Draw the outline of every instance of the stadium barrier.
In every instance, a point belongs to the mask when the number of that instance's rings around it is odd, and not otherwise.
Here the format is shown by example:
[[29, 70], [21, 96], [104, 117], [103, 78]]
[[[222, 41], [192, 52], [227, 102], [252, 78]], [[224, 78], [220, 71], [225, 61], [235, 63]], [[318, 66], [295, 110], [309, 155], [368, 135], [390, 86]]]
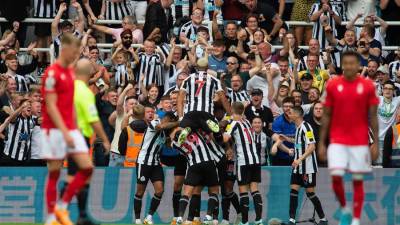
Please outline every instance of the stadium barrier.
[[[26, 222], [43, 222], [46, 215], [46, 208], [44, 198], [45, 186], [47, 174], [46, 168], [4, 168], [0, 169], [0, 222], [15, 222], [19, 223]], [[88, 214], [93, 220], [103, 223], [134, 223], [133, 198], [135, 193], [136, 173], [135, 169], [105, 168], [97, 168], [93, 176], [89, 197]], [[366, 192], [362, 223], [364, 225], [393, 225], [400, 224], [400, 169], [375, 169], [373, 173], [365, 177], [365, 192]], [[289, 186], [291, 169], [287, 167], [262, 167], [262, 182], [259, 187], [264, 201], [263, 218], [266, 222], [272, 218], [279, 218], [286, 221], [288, 217], [289, 201]], [[317, 177], [317, 194], [321, 200], [324, 209], [331, 223], [335, 223], [338, 219], [339, 208], [330, 187], [330, 177], [327, 169], [321, 168]], [[165, 192], [158, 211], [154, 216], [154, 224], [169, 223], [172, 217], [173, 168], [165, 168]], [[300, 199], [304, 202], [299, 204], [298, 219], [303, 219], [311, 217], [313, 210], [312, 205], [302, 192]], [[143, 200], [142, 218], [149, 207], [153, 191], [152, 185], [150, 184]], [[350, 203], [352, 198], [351, 177], [346, 175], [345, 179], [346, 187], [346, 196]], [[77, 207], [75, 198], [70, 206], [72, 219], [77, 219]], [[207, 201], [207, 191], [202, 192], [202, 217], [205, 213]], [[251, 202], [250, 207], [250, 221], [254, 220], [254, 209]], [[231, 221], [235, 220], [235, 210], [231, 208]], [[66, 176], [64, 170], [61, 180]]]

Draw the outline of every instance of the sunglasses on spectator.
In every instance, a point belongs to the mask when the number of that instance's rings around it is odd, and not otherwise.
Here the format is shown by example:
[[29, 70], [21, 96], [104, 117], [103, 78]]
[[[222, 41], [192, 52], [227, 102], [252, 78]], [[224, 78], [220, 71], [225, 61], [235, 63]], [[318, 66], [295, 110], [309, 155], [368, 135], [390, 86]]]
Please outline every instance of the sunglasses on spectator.
[[385, 87], [384, 86], [383, 90], [395, 90], [393, 88]]
[[132, 39], [132, 36], [124, 36], [123, 39]]
[[227, 62], [228, 65], [234, 65], [238, 63], [235, 62]]

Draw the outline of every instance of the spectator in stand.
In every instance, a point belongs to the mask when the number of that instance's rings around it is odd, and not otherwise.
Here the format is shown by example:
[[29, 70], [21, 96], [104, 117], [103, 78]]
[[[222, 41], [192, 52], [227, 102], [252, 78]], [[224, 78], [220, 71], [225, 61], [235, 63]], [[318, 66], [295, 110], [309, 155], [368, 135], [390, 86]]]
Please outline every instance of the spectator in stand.
[[[382, 19], [388, 21], [400, 21], [400, 1], [392, 0], [380, 0], [380, 4]], [[400, 41], [398, 37], [398, 35], [400, 32], [400, 27], [398, 26], [388, 26], [386, 34], [387, 34], [386, 39], [387, 44], [391, 46], [400, 46]]]
[[215, 40], [212, 45], [212, 53], [209, 57], [208, 55], [208, 66], [209, 70], [212, 70], [218, 73], [224, 73], [226, 72], [227, 62], [227, 58], [228, 57], [224, 56], [225, 48], [225, 42], [221, 39], [217, 39], [219, 40]]
[[271, 81], [269, 80], [268, 84], [271, 91], [269, 93], [269, 102], [271, 110], [273, 114], [274, 118], [276, 118], [282, 114], [283, 113], [282, 106], [283, 99], [284, 99], [289, 96], [290, 92], [295, 89], [294, 88], [294, 79], [291, 79], [292, 83], [289, 83], [289, 82], [285, 80], [281, 82], [276, 93], [274, 90], [274, 86], [273, 86]]
[[[363, 16], [362, 14], [358, 14], [355, 18], [350, 21], [349, 22], [346, 26], [347, 29], [354, 30], [355, 28], [357, 38], [364, 37], [366, 36], [362, 34], [363, 30], [365, 32], [367, 28], [368, 30], [373, 28], [374, 32], [370, 31], [367, 32], [369, 32], [371, 37], [369, 38], [379, 41], [381, 45], [385, 45], [386, 29], [387, 31], [388, 25], [384, 20], [377, 16], [373, 14], [364, 17], [364, 21], [363, 26], [359, 27], [355, 26], [356, 21]], [[379, 22], [380, 26], [375, 27], [375, 21]], [[369, 24], [368, 28], [365, 27]]]
[[[19, 65], [19, 60], [17, 60], [17, 68], [16, 73], [22, 75], [24, 75], [29, 74], [35, 71], [38, 66], [38, 55], [34, 47], [37, 46], [33, 43], [29, 45], [27, 49], [27, 53], [32, 56], [32, 59], [30, 63], [23, 65]], [[2, 58], [0, 62], [0, 73], [6, 73], [8, 68], [7, 67], [5, 60], [5, 56], [8, 55], [13, 55], [17, 56], [17, 51], [13, 49], [9, 48], [11, 49], [6, 50], [4, 56], [2, 53]]]
[[230, 103], [237, 102], [242, 102], [243, 105], [246, 106], [248, 105], [250, 101], [250, 97], [245, 89], [243, 89], [243, 82], [240, 76], [238, 75], [233, 75], [231, 78], [231, 88], [226, 88], [221, 79], [221, 83], [227, 96]]
[[318, 62], [318, 55], [316, 55], [309, 53], [307, 57], [307, 70], [299, 71], [301, 72], [294, 71], [294, 75], [297, 81], [301, 80], [303, 76], [307, 75], [311, 75], [313, 79], [313, 87], [314, 87], [318, 88], [321, 93], [324, 91], [326, 82], [330, 77], [329, 72], [326, 70], [321, 69], [317, 68]]
[[239, 21], [240, 20], [245, 16], [246, 6], [239, 0], [224, 0], [222, 7], [222, 13], [225, 21], [226, 20], [235, 20]]
[[[323, 113], [323, 103], [319, 101], [316, 101], [311, 108], [310, 113], [308, 113], [305, 117], [305, 121], [307, 121], [311, 126], [313, 130], [316, 143], [316, 144], [320, 143], [319, 142], [319, 136], [322, 119]], [[319, 168], [320, 167], [327, 167], [327, 163], [325, 162], [320, 161], [322, 160], [317, 159]], [[318, 146], [317, 144], [316, 146], [316, 153], [318, 153]]]
[[263, 123], [263, 131], [269, 136], [273, 135], [271, 130], [274, 119], [273, 115], [270, 109], [266, 106], [262, 104], [263, 100], [263, 94], [262, 90], [258, 89], [255, 89], [251, 91], [251, 103], [246, 106], [244, 114], [245, 114], [246, 118], [250, 121], [257, 117], [260, 117]]
[[[115, 0], [113, 1], [105, 1], [105, 11], [102, 10], [101, 15], [105, 14], [104, 15], [105, 20], [123, 20], [127, 16], [134, 15], [133, 11], [130, 4], [129, 0]], [[114, 35], [117, 36], [119, 35]]]
[[[256, 15], [257, 19], [256, 21], [258, 22], [260, 28], [266, 30], [269, 36], [270, 37], [266, 39], [269, 41], [271, 40], [278, 35], [279, 30], [283, 24], [283, 22], [279, 15], [276, 12], [270, 5], [262, 1], [256, 0], [245, 0], [245, 4], [248, 10], [248, 12]], [[244, 24], [243, 21], [242, 24]]]
[[236, 51], [238, 44], [238, 40], [237, 35], [238, 27], [235, 21], [228, 21], [225, 26], [224, 31], [224, 36], [222, 33], [218, 28], [218, 23], [217, 25], [216, 20], [213, 20], [213, 34], [215, 39], [223, 39], [225, 43], [225, 53], [224, 51], [225, 56], [235, 56], [237, 57]]
[[372, 14], [376, 14], [376, 1], [374, 0], [352, 0], [347, 2], [347, 17], [350, 21], [357, 17], [359, 15], [365, 17]]
[[308, 54], [316, 55], [318, 56], [317, 63], [318, 64], [316, 64], [319, 69], [329, 69], [329, 67], [333, 64], [327, 61], [332, 58], [326, 56], [327, 60], [324, 60], [324, 54], [321, 50], [320, 52], [320, 45], [318, 40], [316, 39], [311, 39], [309, 42], [308, 47], [309, 45], [308, 53], [306, 53], [306, 55], [301, 56], [299, 64], [297, 68], [298, 71], [300, 71], [308, 69], [307, 58], [308, 60]]
[[98, 63], [100, 59], [99, 56], [99, 49], [95, 46], [91, 47], [89, 47], [89, 59], [92, 65], [93, 69], [93, 74], [90, 80], [89, 81], [89, 86], [91, 90], [92, 90], [94, 94], [97, 94], [101, 89], [106, 88], [110, 86], [110, 75], [105, 67], [99, 63]]
[[148, 86], [147, 87], [142, 84], [141, 87], [141, 93], [142, 93], [139, 98], [140, 104], [145, 105], [150, 105], [154, 107], [156, 109], [159, 103], [159, 99], [158, 97], [160, 92], [158, 86], [154, 84], [152, 84]]
[[[96, 107], [98, 110], [99, 117], [105, 131], [109, 140], [112, 140], [114, 135], [114, 129], [109, 122], [109, 118], [116, 109], [117, 102], [118, 98], [117, 91], [114, 89], [107, 88], [100, 90], [100, 92], [95, 95], [96, 101]], [[108, 166], [109, 162], [109, 155], [105, 155], [104, 147], [100, 138], [96, 138], [94, 145], [93, 155], [95, 166]]]
[[76, 25], [76, 26], [67, 20], [60, 22], [61, 18], [62, 17], [64, 12], [66, 12], [67, 8], [67, 4], [64, 2], [62, 3], [61, 3], [56, 16], [52, 22], [51, 25], [51, 34], [54, 47], [54, 53], [55, 58], [57, 58], [60, 50], [61, 48], [61, 39], [63, 34], [66, 33], [70, 33], [74, 35], [76, 37], [81, 38], [83, 34], [84, 30], [85, 17], [84, 16], [83, 11], [80, 4], [78, 2], [74, 2], [70, 5], [75, 8], [78, 13], [78, 19]]
[[95, 24], [94, 21], [89, 18], [88, 19], [88, 25], [94, 29], [107, 34], [112, 35], [115, 40], [116, 40], [118, 44], [121, 40], [121, 33], [126, 30], [130, 30], [132, 33], [132, 43], [135, 44], [139, 44], [143, 43], [143, 35], [142, 30], [138, 28], [136, 18], [128, 15], [129, 16], [125, 16], [122, 20], [122, 28], [113, 28]]
[[[31, 84], [34, 84], [39, 83], [38, 82], [34, 76], [25, 74], [21, 75], [16, 73], [18, 70], [18, 63], [16, 55], [12, 54], [8, 54], [5, 58], [5, 63], [7, 67], [7, 71], [5, 74], [11, 78], [15, 79], [16, 83], [17, 83], [17, 87], [16, 91], [21, 93], [25, 93], [29, 92], [29, 88]], [[34, 51], [35, 53], [31, 53], [32, 55], [36, 54], [36, 52]]]
[[360, 38], [357, 45], [357, 52], [359, 53], [360, 63], [361, 66], [366, 67], [368, 66], [370, 60], [376, 61], [377, 63], [378, 58], [374, 56], [371, 55], [369, 49], [370, 49], [370, 45], [365, 38]]
[[309, 73], [305, 72], [302, 76], [299, 83], [300, 83], [300, 88], [299, 90], [301, 93], [302, 104], [308, 104], [312, 101], [309, 100], [309, 94], [312, 87], [313, 81], [313, 76]]
[[344, 34], [344, 38], [340, 39], [340, 40], [335, 38], [332, 32], [332, 27], [328, 26], [325, 26], [324, 28], [326, 36], [327, 39], [330, 45], [334, 47], [336, 51], [342, 52], [347, 51], [356, 51], [357, 49], [356, 42], [357, 44], [357, 39], [354, 30], [346, 30]]
[[364, 73], [364, 77], [365, 76], [373, 81], [375, 81], [377, 76], [377, 74], [376, 74], [379, 67], [379, 62], [375, 60], [372, 59], [368, 61], [368, 66], [365, 71], [365, 69], [363, 70], [367, 73]]
[[[295, 124], [289, 119], [289, 115], [290, 111], [295, 105], [293, 97], [288, 97], [283, 100], [282, 105], [283, 111], [284, 113], [276, 118], [272, 124], [272, 130], [275, 134], [271, 137], [275, 142], [279, 139], [279, 135], [283, 135], [294, 138], [296, 129]], [[285, 141], [278, 146], [279, 149], [276, 155], [272, 159], [272, 166], [289, 166], [292, 164], [294, 153], [294, 147], [293, 143], [287, 142]]]
[[135, 17], [138, 21], [145, 21], [146, 19], [146, 11], [148, 4], [149, 3], [145, 0], [131, 0], [130, 2], [131, 6], [132, 14], [129, 14]]
[[389, 63], [389, 68], [390, 78], [394, 81], [398, 75], [396, 74], [399, 74], [400, 76], [400, 46], [395, 52], [396, 58], [395, 58], [396, 60]]
[[[393, 97], [394, 93], [394, 89], [395, 87], [393, 81], [386, 81], [383, 85], [383, 96], [379, 96], [378, 114], [379, 132], [379, 144], [380, 148], [379, 155], [378, 159], [373, 163], [376, 165], [382, 165], [383, 160], [382, 155], [383, 157], [384, 142], [385, 136], [388, 131], [391, 127], [395, 125], [397, 117], [399, 105], [400, 105], [400, 97]], [[397, 143], [397, 139], [395, 139], [395, 143]]]
[[[317, 1], [315, 0], [295, 0], [291, 16], [291, 21], [302, 21], [300, 22], [308, 21], [309, 17], [309, 13], [313, 4]], [[295, 26], [294, 30], [296, 39], [298, 44], [301, 45], [304, 43], [309, 43], [312, 37], [312, 28], [308, 26]]]
[[[258, 70], [257, 72], [261, 69], [259, 65], [253, 68], [250, 73], [250, 70], [246, 72], [239, 72], [239, 66], [240, 66], [239, 62], [237, 58], [233, 56], [227, 58], [226, 62], [227, 66], [227, 70], [226, 74], [223, 74], [223, 79], [222, 76], [220, 77], [221, 81], [221, 84], [224, 85], [229, 88], [231, 87], [231, 78], [236, 75], [238, 75], [242, 78], [243, 86], [246, 87], [247, 86], [247, 82], [256, 72], [256, 70]], [[259, 63], [261, 66], [261, 59]]]
[[325, 35], [324, 26], [329, 26], [332, 28], [332, 32], [335, 37], [337, 37], [337, 25], [341, 25], [341, 16], [338, 12], [335, 6], [331, 5], [328, 0], [321, 0], [320, 3], [316, 3], [313, 5], [309, 15], [310, 15], [310, 21], [314, 22], [313, 29], [313, 35], [312, 37], [319, 40], [320, 46], [323, 49], [330, 45]]
[[172, 16], [171, 9], [172, 0], [160, 0], [156, 2], [150, 2], [147, 8], [146, 13], [145, 21], [143, 29], [143, 33], [144, 39], [148, 38], [155, 28], [159, 28], [162, 37], [161, 42], [168, 42], [169, 34], [170, 30], [173, 25], [173, 20]]
[[194, 8], [193, 11], [192, 15], [190, 16], [191, 20], [184, 24], [180, 27], [179, 35], [179, 39], [181, 43], [185, 43], [185, 44], [189, 43], [189, 41], [195, 42], [197, 38], [197, 29], [202, 26], [203, 16], [204, 18], [204, 12], [203, 10], [199, 8]]
[[390, 80], [389, 72], [386, 65], [382, 65], [377, 69], [376, 76], [376, 86], [379, 97], [383, 95], [383, 91], [384, 85], [387, 81], [391, 81]]
[[97, 21], [97, 19], [101, 19], [101, 20], [105, 19], [105, 3], [106, 5], [105, 1], [91, 0], [82, 0], [82, 5], [83, 5], [87, 15], [94, 21]]

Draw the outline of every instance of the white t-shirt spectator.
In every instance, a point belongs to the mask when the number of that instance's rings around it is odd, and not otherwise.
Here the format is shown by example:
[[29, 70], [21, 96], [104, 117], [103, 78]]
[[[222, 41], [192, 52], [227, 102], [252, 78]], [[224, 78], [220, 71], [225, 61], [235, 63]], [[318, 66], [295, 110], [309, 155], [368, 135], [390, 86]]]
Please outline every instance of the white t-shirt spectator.
[[379, 96], [380, 104], [379, 102], [378, 109], [378, 113], [379, 133], [379, 140], [383, 142], [386, 133], [389, 128], [395, 124], [396, 120], [397, 112], [400, 102], [400, 97], [394, 97], [391, 102], [392, 103], [386, 103], [383, 96]]
[[348, 0], [347, 3], [347, 19], [350, 20], [351, 20], [356, 17], [358, 13], [362, 13], [364, 17], [371, 14], [375, 14], [376, 13], [375, 4], [376, 6], [376, 1], [374, 0]]

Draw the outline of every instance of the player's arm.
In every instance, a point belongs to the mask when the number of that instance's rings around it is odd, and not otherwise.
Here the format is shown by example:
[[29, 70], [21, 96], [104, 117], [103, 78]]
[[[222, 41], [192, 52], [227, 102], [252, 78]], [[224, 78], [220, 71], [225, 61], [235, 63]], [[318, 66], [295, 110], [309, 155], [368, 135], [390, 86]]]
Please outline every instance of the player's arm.
[[155, 130], [158, 131], [166, 130], [174, 128], [178, 126], [179, 124], [179, 122], [168, 122], [166, 123], [157, 124], [159, 125], [155, 126]]
[[231, 107], [228, 100], [225, 95], [225, 92], [223, 91], [219, 91], [217, 92], [218, 96], [219, 100], [220, 100], [223, 106], [223, 107], [229, 116], [230, 114], [231, 116]]
[[375, 144], [371, 146], [370, 150], [371, 152], [371, 158], [372, 160], [376, 160], [377, 159], [379, 154], [378, 150], [379, 136], [378, 122], [377, 111], [378, 106], [376, 105], [371, 105], [369, 108], [370, 125], [373, 135], [373, 139]]
[[46, 93], [45, 99], [46, 109], [52, 122], [53, 122], [57, 129], [61, 130], [64, 136], [68, 134], [69, 131], [66, 125], [65, 124], [60, 112], [57, 107], [57, 101], [58, 97], [56, 93], [55, 93], [50, 92]]
[[[290, 155], [293, 155], [294, 150], [292, 149], [291, 149], [284, 144], [282, 140], [277, 146], [278, 148], [278, 150], [280, 150]], [[279, 134], [275, 133], [274, 135], [273, 133], [272, 139], [276, 142], [280, 139], [281, 139], [284, 137]]]
[[318, 155], [321, 161], [326, 161], [326, 141], [328, 137], [328, 133], [330, 129], [331, 123], [332, 108], [330, 107], [325, 106], [323, 112], [323, 116], [321, 122], [320, 134], [319, 147]]
[[184, 102], [185, 104], [186, 91], [181, 89], [179, 92], [179, 94], [177, 100], [177, 110], [179, 118], [182, 118], [183, 116]]

